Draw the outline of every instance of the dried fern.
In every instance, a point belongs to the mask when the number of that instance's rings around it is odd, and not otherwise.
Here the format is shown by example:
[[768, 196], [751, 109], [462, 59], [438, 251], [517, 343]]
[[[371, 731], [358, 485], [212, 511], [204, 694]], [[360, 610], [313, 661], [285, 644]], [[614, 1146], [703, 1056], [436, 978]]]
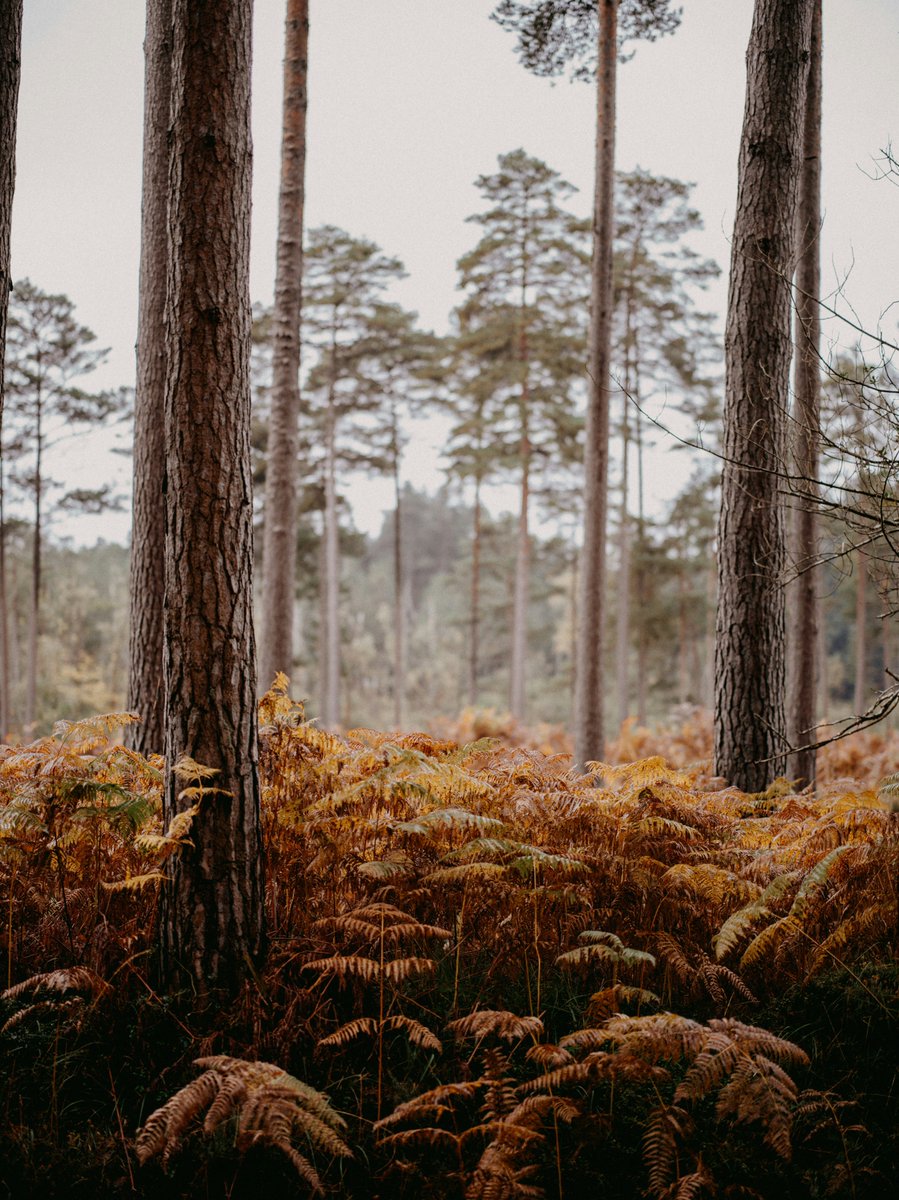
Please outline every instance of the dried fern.
[[283, 1153], [313, 1190], [321, 1190], [321, 1180], [309, 1159], [297, 1150], [292, 1140], [301, 1134], [313, 1148], [333, 1157], [352, 1156], [344, 1137], [346, 1124], [330, 1105], [326, 1096], [270, 1063], [248, 1061], [225, 1056], [213, 1056], [195, 1060], [204, 1072], [150, 1115], [137, 1136], [135, 1147], [140, 1164], [159, 1154], [164, 1168], [183, 1144], [187, 1131], [205, 1114], [202, 1129], [209, 1136], [227, 1121], [236, 1120], [236, 1146], [243, 1151], [254, 1145], [270, 1145]]

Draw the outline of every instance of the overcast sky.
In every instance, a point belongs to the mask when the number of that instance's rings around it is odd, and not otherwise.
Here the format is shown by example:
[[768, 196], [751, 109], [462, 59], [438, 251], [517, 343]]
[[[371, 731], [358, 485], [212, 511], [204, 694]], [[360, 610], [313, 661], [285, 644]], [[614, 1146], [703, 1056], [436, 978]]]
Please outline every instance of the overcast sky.
[[[588, 212], [592, 185], [594, 99], [591, 85], [533, 78], [516, 62], [513, 38], [488, 19], [496, 0], [311, 0], [307, 224], [331, 223], [372, 239], [403, 260], [409, 273], [394, 297], [420, 313], [423, 324], [442, 332], [455, 302], [455, 261], [478, 237], [465, 218], [482, 206], [473, 180], [495, 168], [497, 155], [518, 147], [543, 159], [580, 189], [571, 206]], [[99, 384], [133, 383], [139, 247], [144, 5], [137, 0], [26, 0], [13, 231], [13, 271], [49, 291], [69, 293], [81, 318], [112, 351]], [[880, 153], [899, 132], [899, 5], [895, 0], [824, 0], [823, 276], [826, 289], [844, 285], [846, 307], [851, 304], [862, 324], [896, 334], [899, 297], [899, 190], [872, 179]], [[683, 0], [683, 24], [674, 36], [638, 47], [619, 73], [617, 164], [695, 182], [694, 200], [707, 226], [693, 246], [727, 268], [752, 0]], [[252, 298], [269, 303], [273, 291], [283, 42], [284, 0], [256, 0], [253, 109], [254, 151]], [[433, 431], [413, 453], [415, 483], [439, 485]], [[78, 526], [78, 539], [125, 538], [129, 521], [124, 515]], [[94, 450], [70, 450], [71, 479], [97, 481], [105, 471]], [[387, 497], [372, 487], [358, 491], [357, 521], [375, 527]], [[657, 474], [659, 495], [674, 494], [681, 475]], [[711, 306], [724, 312], [725, 282], [711, 296]]]

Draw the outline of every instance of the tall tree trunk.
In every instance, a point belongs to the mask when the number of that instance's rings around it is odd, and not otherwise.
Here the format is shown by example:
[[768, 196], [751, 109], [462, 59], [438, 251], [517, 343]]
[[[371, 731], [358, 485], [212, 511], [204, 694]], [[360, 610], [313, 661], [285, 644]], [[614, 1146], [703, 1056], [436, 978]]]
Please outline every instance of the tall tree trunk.
[[524, 721], [526, 713], [526, 677], [528, 598], [530, 587], [530, 544], [529, 521], [531, 448], [525, 418], [521, 437], [520, 456], [521, 484], [513, 603], [510, 690], [510, 707], [515, 720]]
[[[3, 468], [2, 452], [0, 452], [0, 741], [4, 741], [12, 727], [10, 679], [10, 650], [6, 555], [5, 494], [5, 474]], [[2, 446], [2, 426], [3, 414], [0, 408], [0, 446]]]
[[394, 714], [394, 726], [398, 731], [403, 725], [403, 707], [405, 691], [405, 607], [402, 534], [402, 503], [399, 468], [399, 442], [398, 417], [394, 403], [392, 413], [392, 459], [395, 502], [394, 515], [394, 551], [393, 555], [394, 595], [394, 662], [393, 666]]
[[191, 845], [170, 858], [161, 919], [163, 973], [167, 983], [187, 979], [199, 993], [236, 988], [264, 949], [263, 866], [257, 762], [256, 664], [252, 611], [253, 546], [249, 363], [251, 313], [249, 295], [250, 145], [250, 79], [252, 0], [219, 0], [215, 5], [173, 0], [173, 38], [168, 315], [169, 353], [166, 393], [166, 578], [164, 652], [166, 699], [166, 769], [163, 810], [165, 824], [198, 798], [185, 794], [178, 763], [186, 757], [216, 772], [191, 824]]
[[5, 392], [4, 373], [8, 299], [12, 284], [11, 257], [11, 223], [15, 181], [15, 157], [20, 66], [23, 0], [4, 0], [0, 7], [0, 422], [2, 417]]
[[304, 184], [306, 145], [308, 21], [308, 0], [287, 0], [285, 30], [284, 91], [276, 275], [272, 330], [273, 341], [271, 410], [267, 458], [264, 521], [262, 609], [261, 685], [268, 688], [278, 670], [290, 674], [293, 666], [293, 619], [296, 563], [300, 332], [302, 293]]
[[472, 554], [471, 567], [470, 604], [469, 684], [468, 689], [468, 703], [475, 708], [478, 703], [480, 612], [480, 594], [482, 539], [481, 476], [476, 475], [473, 511]]
[[335, 729], [340, 725], [340, 656], [339, 601], [340, 573], [339, 534], [336, 483], [336, 423], [333, 376], [326, 417], [325, 452], [324, 570], [324, 606], [325, 674], [323, 682], [322, 719], [326, 728]]
[[[794, 359], [795, 385], [793, 454], [801, 497], [795, 509], [793, 529], [793, 558], [801, 572], [787, 596], [790, 625], [788, 631], [788, 727], [791, 744], [799, 746], [815, 741], [817, 678], [818, 572], [813, 567], [817, 551], [815, 504], [819, 461], [820, 384], [819, 343], [821, 185], [820, 178], [822, 79], [822, 1], [813, 0], [811, 55], [807, 85], [803, 138], [804, 148], [797, 229], [799, 259], [796, 276], [796, 311], [794, 323]], [[803, 784], [815, 784], [816, 751], [804, 750], [790, 756], [788, 773]]]
[[36, 386], [35, 431], [34, 515], [28, 624], [28, 646], [24, 726], [26, 738], [32, 738], [35, 732], [38, 661], [39, 646], [42, 551], [43, 451], [44, 446], [42, 385], [39, 380]]
[[575, 732], [575, 763], [582, 767], [587, 761], [601, 758], [604, 750], [603, 704], [604, 679], [603, 662], [609, 423], [611, 322], [613, 309], [612, 268], [614, 226], [613, 211], [618, 0], [597, 0], [599, 21], [597, 81], [596, 164], [593, 221], [593, 251], [588, 366], [589, 387], [586, 422], [584, 514], [584, 535], [580, 573], [576, 675]]
[[647, 550], [645, 509], [643, 424], [640, 406], [640, 386], [638, 370], [639, 359], [635, 331], [634, 368], [634, 393], [637, 403], [635, 414], [635, 438], [637, 457], [637, 524], [635, 585], [637, 616], [636, 628], [637, 642], [637, 723], [643, 727], [647, 721], [648, 654], [646, 605], [648, 601], [647, 590]]
[[619, 523], [618, 571], [616, 606], [616, 660], [617, 716], [620, 727], [629, 715], [630, 597], [631, 565], [630, 557], [631, 530], [628, 506], [629, 490], [629, 458], [630, 442], [629, 411], [631, 387], [630, 370], [630, 348], [628, 344], [625, 368], [625, 384], [622, 394], [622, 420], [621, 497]]
[[718, 532], [719, 578], [716, 656], [715, 771], [743, 790], [756, 792], [785, 770], [785, 656], [783, 578], [785, 562], [785, 525], [777, 479], [785, 464], [785, 415], [788, 403], [791, 350], [791, 300], [789, 279], [792, 275], [813, 0], [757, 0], [747, 56], [747, 92], [739, 160], [739, 176], [725, 341], [726, 379], [722, 497]]
[[128, 707], [140, 715], [141, 722], [126, 728], [126, 744], [144, 754], [162, 751], [164, 743], [163, 629], [165, 534], [165, 405], [167, 338], [165, 323], [168, 259], [168, 133], [170, 121], [172, 57], [172, 0], [148, 0], [145, 42], [145, 81], [141, 247], [135, 402], [132, 529], [131, 544]]
[[860, 547], [855, 551], [855, 628], [854, 651], [855, 655], [854, 710], [857, 714], [863, 713], [867, 707], [868, 690], [867, 661], [867, 577], [866, 555]]

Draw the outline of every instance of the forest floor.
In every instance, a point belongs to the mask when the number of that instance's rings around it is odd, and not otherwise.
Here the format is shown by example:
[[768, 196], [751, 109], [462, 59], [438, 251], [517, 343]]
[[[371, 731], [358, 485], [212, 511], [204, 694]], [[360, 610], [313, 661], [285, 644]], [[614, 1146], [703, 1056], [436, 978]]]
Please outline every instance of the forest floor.
[[659, 734], [625, 727], [602, 773], [575, 775], [558, 731], [504, 729], [496, 716], [464, 715], [452, 730], [396, 736], [361, 729], [338, 738], [308, 723], [284, 693], [272, 692], [261, 704], [261, 765], [269, 941], [267, 961], [230, 1003], [160, 992], [155, 976], [155, 914], [167, 856], [190, 852], [189, 828], [161, 829], [161, 765], [111, 743], [114, 717], [60, 727], [54, 737], [0, 751], [0, 939], [8, 986], [0, 1001], [2, 1110], [0, 1197], [250, 1197], [271, 1194], [398, 1198], [725, 1198], [882, 1197], [891, 1193], [899, 1147], [897, 908], [899, 817], [893, 809], [898, 736], [863, 733], [825, 750], [816, 794], [794, 792], [785, 780], [751, 796], [710, 777], [708, 720], [700, 713]]

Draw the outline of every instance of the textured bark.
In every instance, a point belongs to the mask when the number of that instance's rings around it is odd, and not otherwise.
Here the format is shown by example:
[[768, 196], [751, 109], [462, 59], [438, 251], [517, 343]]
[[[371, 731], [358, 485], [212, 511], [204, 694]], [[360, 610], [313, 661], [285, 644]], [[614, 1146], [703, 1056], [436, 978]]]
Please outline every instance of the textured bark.
[[[3, 412], [5, 392], [4, 374], [8, 297], [12, 282], [11, 259], [11, 223], [15, 178], [15, 154], [20, 66], [22, 16], [23, 7], [22, 0], [4, 0], [0, 5], [0, 442], [2, 442]], [[5, 738], [12, 726], [10, 695], [10, 647], [7, 602], [3, 481], [0, 477], [0, 741]]]
[[23, 0], [4, 0], [0, 5], [0, 424], [1, 428], [4, 395], [3, 376], [5, 353], [8, 298], [12, 283], [10, 240], [15, 178], [15, 156], [18, 98], [20, 78], [20, 61]]
[[[630, 604], [631, 560], [631, 526], [628, 506], [629, 498], [629, 460], [630, 438], [629, 410], [631, 390], [630, 365], [630, 347], [628, 346], [622, 402], [622, 424], [621, 497], [618, 538], [618, 572], [616, 606], [616, 662], [617, 718], [620, 727], [629, 715]], [[628, 296], [628, 327], [630, 323], [631, 304]]]
[[618, 0], [598, 0], [599, 27], [597, 81], [596, 164], [593, 221], [593, 249], [588, 366], [589, 385], [586, 422], [584, 515], [584, 538], [580, 565], [575, 702], [575, 762], [580, 765], [602, 757], [604, 749], [603, 706], [603, 632], [607, 510], [612, 292], [613, 209]]
[[527, 646], [528, 603], [530, 588], [530, 540], [529, 525], [531, 448], [527, 429], [526, 410], [523, 406], [523, 428], [520, 447], [520, 467], [521, 475], [515, 575], [514, 579], [510, 676], [510, 707], [513, 717], [523, 722], [526, 715], [526, 668]]
[[290, 675], [293, 665], [293, 620], [296, 562], [300, 336], [300, 317], [302, 301], [303, 226], [307, 96], [308, 0], [288, 0], [285, 27], [284, 91], [275, 295], [272, 319], [272, 395], [266, 473], [262, 606], [262, 643], [260, 651], [260, 684], [268, 688], [278, 670]]
[[170, 879], [164, 891], [161, 933], [164, 978], [170, 983], [186, 978], [200, 992], [235, 988], [263, 949], [263, 872], [256, 742], [256, 677], [252, 614], [252, 497], [249, 376], [250, 308], [248, 280], [251, 158], [250, 95], [251, 0], [220, 0], [215, 4], [174, 0], [168, 304], [169, 360], [166, 391], [166, 592], [165, 607], [166, 769], [163, 816], [167, 823], [197, 797], [185, 797], [175, 768], [184, 755], [216, 771], [213, 790], [202, 797], [190, 834], [193, 844], [170, 859]]
[[867, 707], [867, 582], [866, 556], [862, 548], [857, 548], [855, 554], [855, 635], [854, 639], [855, 671], [853, 705], [855, 713], [862, 714]]
[[[793, 526], [793, 559], [801, 573], [788, 594], [788, 728], [791, 744], [804, 745], [815, 740], [818, 683], [817, 679], [818, 573], [813, 566], [817, 555], [816, 484], [819, 469], [820, 421], [820, 318], [820, 246], [821, 206], [822, 2], [814, 0], [810, 63], [807, 84], [803, 139], [804, 149], [797, 230], [799, 258], [796, 275], [796, 313], [794, 323], [794, 391], [793, 458], [802, 498], [796, 505]], [[804, 750], [789, 757], [789, 776], [804, 784], [815, 784], [816, 751]]]
[[405, 691], [405, 613], [406, 597], [404, 593], [404, 582], [402, 500], [399, 467], [399, 438], [398, 415], [394, 401], [391, 412], [392, 428], [392, 443], [391, 447], [395, 503], [394, 514], [393, 578], [394, 590], [394, 657], [393, 669], [394, 713], [394, 725], [397, 730], [402, 729]]
[[[0, 456], [0, 742], [5, 741], [12, 727], [11, 696], [10, 641], [9, 632], [8, 595], [6, 583], [5, 498], [5, 480], [2, 460]], [[0, 412], [0, 432], [2, 432], [2, 412]]]
[[145, 81], [141, 247], [135, 403], [132, 530], [131, 546], [128, 708], [140, 715], [141, 722], [127, 728], [127, 745], [144, 754], [162, 752], [164, 744], [163, 627], [165, 533], [165, 505], [163, 486], [165, 472], [166, 302], [168, 247], [168, 135], [171, 94], [172, 25], [171, 0], [148, 0], [145, 42]]
[[[332, 380], [326, 417], [325, 448], [325, 498], [322, 590], [323, 600], [323, 639], [322, 722], [328, 729], [336, 729], [340, 724], [340, 684], [341, 680], [339, 612], [340, 558], [336, 479], [336, 421], [334, 392], [336, 363], [332, 369]], [[337, 349], [332, 346], [332, 361]]]
[[478, 703], [479, 681], [480, 595], [482, 540], [481, 477], [476, 475], [473, 512], [472, 549], [470, 595], [470, 633], [469, 658], [468, 702], [470, 706], [476, 707]]
[[757, 0], [747, 56], [747, 87], [738, 171], [738, 194], [733, 238], [725, 350], [726, 374], [722, 495], [718, 530], [719, 576], [716, 648], [715, 771], [746, 791], [759, 791], [785, 770], [785, 645], [783, 575], [785, 564], [785, 525], [777, 473], [783, 469], [791, 351], [791, 278], [794, 261], [796, 217], [802, 150], [802, 130], [814, 0]]
[[24, 731], [26, 740], [34, 736], [36, 721], [36, 703], [39, 645], [42, 568], [43, 500], [43, 463], [44, 441], [43, 414], [43, 383], [38, 379], [35, 397], [35, 459], [33, 483], [34, 495], [34, 508], [28, 618], [28, 629]]

